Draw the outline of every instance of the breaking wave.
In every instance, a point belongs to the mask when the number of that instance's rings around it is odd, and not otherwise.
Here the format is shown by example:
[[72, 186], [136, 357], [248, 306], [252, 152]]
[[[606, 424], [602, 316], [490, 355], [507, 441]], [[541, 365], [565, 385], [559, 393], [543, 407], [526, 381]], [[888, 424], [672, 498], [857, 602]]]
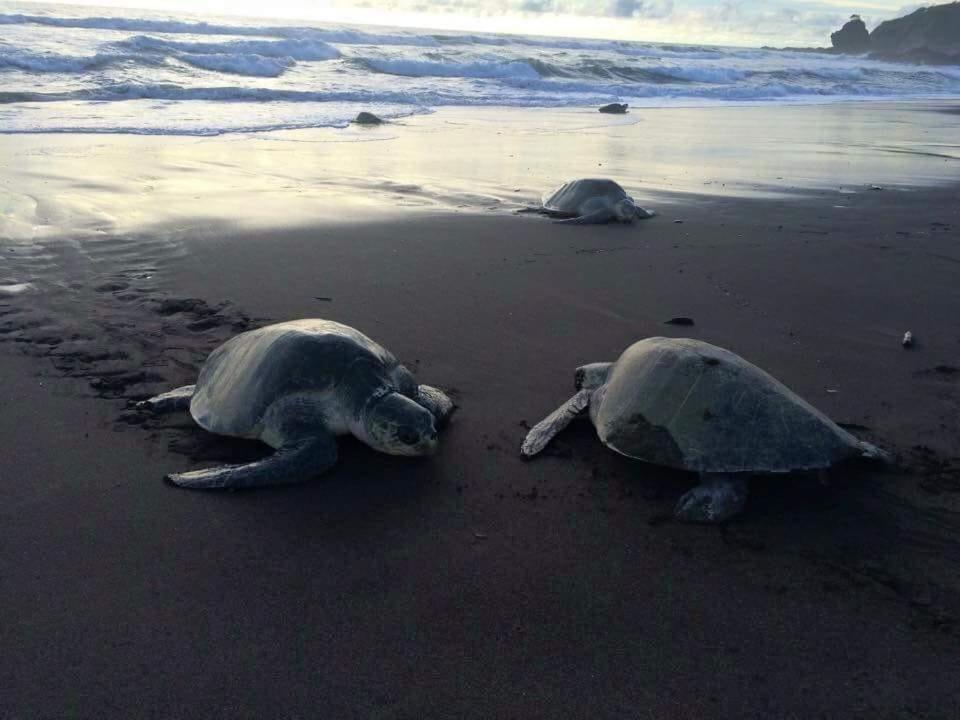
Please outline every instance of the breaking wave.
[[[360, 108], [386, 107], [391, 116], [419, 113], [444, 105], [538, 107], [583, 107], [617, 101], [633, 104], [818, 102], [851, 99], [960, 96], [960, 67], [916, 67], [862, 58], [756, 49], [467, 33], [435, 33], [387, 28], [350, 28], [319, 25], [267, 24], [254, 20], [225, 23], [196, 19], [169, 19], [138, 10], [116, 17], [73, 17], [66, 14], [0, 14], [0, 25], [5, 26], [0, 45], [0, 132], [129, 132], [210, 133], [290, 127], [342, 126]], [[132, 103], [151, 101], [150, 112], [131, 113]]]

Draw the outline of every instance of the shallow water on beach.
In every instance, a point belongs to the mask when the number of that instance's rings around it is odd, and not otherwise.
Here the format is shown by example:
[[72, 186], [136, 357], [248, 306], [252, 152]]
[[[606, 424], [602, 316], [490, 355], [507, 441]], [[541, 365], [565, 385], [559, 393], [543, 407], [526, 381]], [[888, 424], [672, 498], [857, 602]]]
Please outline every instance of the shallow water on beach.
[[[956, 181], [960, 149], [955, 137], [960, 115], [943, 112], [944, 106], [848, 105], [823, 106], [655, 109], [608, 117], [589, 109], [563, 110], [452, 109], [375, 128], [322, 129], [222, 136], [213, 138], [73, 135], [0, 136], [0, 339], [55, 359], [62, 372], [90, 377], [95, 393], [129, 398], [160, 390], [173, 379], [156, 367], [194, 369], [206, 352], [249, 321], [229, 306], [171, 294], [170, 278], [192, 261], [197, 243], [230, 243], [230, 229], [249, 234], [299, 226], [310, 226], [318, 232], [349, 233], [350, 224], [419, 214], [479, 213], [509, 215], [571, 177], [616, 177], [640, 204], [661, 212], [653, 224], [674, 221], [671, 206], [726, 197], [774, 198], [779, 202], [815, 196], [827, 215], [860, 204], [851, 195], [908, 192]], [[546, 219], [515, 217], [516, 232]]]
[[667, 108], [636, 110], [624, 116], [604, 116], [591, 109], [561, 110], [454, 108], [373, 128], [320, 129], [220, 136], [214, 138], [70, 135], [0, 136], [0, 242], [27, 242], [42, 238], [79, 237], [145, 230], [161, 225], [196, 234], [211, 220], [245, 226], [273, 227], [314, 222], [343, 223], [416, 211], [510, 212], [539, 201], [541, 194], [572, 178], [597, 176], [617, 179], [640, 204], [656, 209], [693, 196], [787, 197], [822, 192], [827, 205], [843, 208], [850, 193], [891, 191], [952, 183], [960, 176], [959, 114], [945, 112], [952, 104], [847, 104], [782, 107]]

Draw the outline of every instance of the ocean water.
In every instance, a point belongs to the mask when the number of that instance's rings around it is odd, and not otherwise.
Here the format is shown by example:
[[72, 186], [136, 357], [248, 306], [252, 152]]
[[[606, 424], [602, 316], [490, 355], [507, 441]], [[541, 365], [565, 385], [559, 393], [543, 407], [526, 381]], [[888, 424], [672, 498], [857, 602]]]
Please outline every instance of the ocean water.
[[148, 11], [96, 10], [67, 6], [0, 3], [0, 133], [76, 132], [201, 135], [346, 125], [361, 109], [389, 118], [425, 113], [442, 106], [585, 107], [619, 100], [634, 106], [813, 103], [852, 100], [960, 97], [960, 67], [928, 67], [872, 61], [865, 58], [736, 48], [459, 33], [373, 27], [352, 27], [235, 18], [171, 17]]

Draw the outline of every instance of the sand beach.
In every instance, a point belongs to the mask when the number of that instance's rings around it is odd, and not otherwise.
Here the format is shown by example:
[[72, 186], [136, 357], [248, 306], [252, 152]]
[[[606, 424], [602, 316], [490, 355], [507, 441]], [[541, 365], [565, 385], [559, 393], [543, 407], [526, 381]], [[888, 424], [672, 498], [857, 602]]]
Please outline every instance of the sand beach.
[[[1, 717], [328, 718], [788, 717], [951, 718], [960, 713], [960, 518], [958, 212], [956, 104], [934, 103], [648, 109], [608, 118], [590, 110], [447, 109], [373, 129], [324, 129], [200, 138], [36, 134], [0, 137], [5, 208], [0, 268], [0, 534]], [[825, 474], [755, 479], [747, 512], [720, 528], [676, 524], [669, 512], [694, 477], [621, 458], [600, 445], [588, 423], [569, 429], [542, 458], [523, 463], [517, 451], [528, 427], [570, 395], [576, 365], [613, 358], [634, 340], [652, 335], [691, 336], [729, 348], [764, 368], [854, 433], [895, 453], [894, 466], [841, 466]], [[448, 390], [459, 406], [433, 459], [395, 459], [344, 439], [335, 469], [301, 486], [244, 492], [189, 492], [163, 483], [164, 473], [259, 457], [263, 446], [207, 435], [184, 414], [151, 419], [131, 409], [134, 401], [193, 380], [207, 352], [241, 330], [297, 317], [327, 317], [357, 327], [390, 349], [423, 381]], [[565, 178], [613, 175], [658, 216], [631, 226], [566, 227], [513, 212]], [[674, 316], [692, 317], [693, 327], [665, 325]]]

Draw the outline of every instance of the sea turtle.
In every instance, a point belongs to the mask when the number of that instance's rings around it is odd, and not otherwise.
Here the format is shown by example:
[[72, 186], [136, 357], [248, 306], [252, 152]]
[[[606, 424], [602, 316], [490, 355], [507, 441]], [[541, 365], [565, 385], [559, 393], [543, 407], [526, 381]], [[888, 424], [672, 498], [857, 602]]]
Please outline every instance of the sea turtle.
[[598, 110], [600, 113], [611, 114], [625, 114], [628, 110], [628, 104], [624, 103], [610, 103], [600, 107]]
[[824, 468], [846, 458], [861, 457], [886, 460], [885, 453], [871, 444], [858, 440], [764, 371], [730, 351], [693, 339], [654, 337], [639, 341], [627, 348], [616, 362], [586, 364], [575, 371], [576, 395], [530, 430], [520, 450], [525, 458], [539, 453], [557, 433], [586, 409], [602, 443], [621, 454], [647, 462], [700, 473], [701, 483], [681, 497], [674, 511], [678, 519], [694, 522], [721, 522], [744, 509], [749, 473], [781, 473]]
[[543, 198], [540, 206], [527, 210], [541, 213], [555, 218], [567, 218], [555, 221], [560, 223], [575, 224], [600, 224], [615, 220], [624, 223], [631, 223], [635, 219], [651, 218], [655, 213], [638, 207], [617, 182], [607, 179], [578, 179], [564, 184]]
[[352, 122], [359, 125], [366, 125], [370, 126], [383, 124], [385, 121], [374, 114], [366, 111], [361, 111]]
[[197, 424], [213, 433], [260, 440], [277, 450], [273, 455], [256, 462], [168, 475], [175, 485], [193, 488], [243, 487], [291, 483], [321, 473], [334, 464], [337, 456], [335, 435], [351, 434], [374, 449], [394, 455], [417, 456], [433, 454], [437, 445], [436, 426], [450, 414], [454, 405], [442, 391], [425, 385], [418, 385], [411, 374], [392, 354], [359, 331], [331, 320], [303, 319], [271, 325], [237, 335], [213, 351], [201, 369], [196, 385], [184, 386], [139, 403], [140, 408], [161, 412], [188, 408]]

